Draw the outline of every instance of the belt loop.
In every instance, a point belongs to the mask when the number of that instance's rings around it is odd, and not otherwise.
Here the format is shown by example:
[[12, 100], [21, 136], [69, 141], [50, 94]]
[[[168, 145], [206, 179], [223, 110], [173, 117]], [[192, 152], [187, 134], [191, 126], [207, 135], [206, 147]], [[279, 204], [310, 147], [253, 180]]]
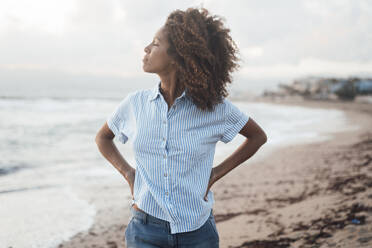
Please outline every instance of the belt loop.
[[149, 214], [145, 213], [144, 212], [143, 217], [144, 224], [147, 224], [148, 220], [148, 215]]

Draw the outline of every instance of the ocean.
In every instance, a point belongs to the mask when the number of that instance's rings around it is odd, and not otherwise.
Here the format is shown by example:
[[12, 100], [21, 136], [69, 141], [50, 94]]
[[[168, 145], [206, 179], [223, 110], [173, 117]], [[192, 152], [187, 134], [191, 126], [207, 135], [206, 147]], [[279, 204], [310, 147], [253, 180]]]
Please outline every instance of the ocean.
[[[100, 153], [95, 142], [95, 135], [125, 94], [121, 98], [117, 91], [111, 96], [107, 93], [104, 98], [95, 97], [99, 92], [88, 97], [73, 97], [64, 95], [52, 96], [33, 94], [31, 98], [24, 89], [22, 95], [12, 96], [0, 96], [0, 243], [0, 247], [26, 248], [51, 248], [68, 239], [78, 232], [86, 230], [92, 225], [97, 209], [93, 204], [82, 199], [77, 193], [91, 190], [92, 186], [106, 186], [123, 180], [115, 168], [108, 163]], [[232, 102], [257, 122], [268, 134], [268, 142], [250, 160], [264, 159], [272, 150], [284, 145], [320, 141], [331, 138], [332, 133], [353, 128], [342, 111], [310, 108], [238, 101]], [[245, 138], [239, 135], [230, 144], [217, 143], [214, 165], [218, 164], [235, 150]], [[135, 167], [131, 141], [124, 145], [114, 141], [128, 163]], [[129, 186], [123, 192], [126, 197], [130, 195]]]

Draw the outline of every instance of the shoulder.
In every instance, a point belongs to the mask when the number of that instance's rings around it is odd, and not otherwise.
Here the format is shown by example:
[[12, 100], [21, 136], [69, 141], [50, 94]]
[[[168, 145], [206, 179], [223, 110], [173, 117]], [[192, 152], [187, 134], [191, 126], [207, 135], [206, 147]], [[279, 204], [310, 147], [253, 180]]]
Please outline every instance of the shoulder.
[[233, 105], [232, 101], [227, 98], [224, 98], [222, 101], [222, 103], [224, 107], [228, 107], [232, 105]]
[[223, 98], [221, 102], [217, 103], [215, 106], [215, 111], [220, 112], [222, 112], [224, 114], [230, 111], [231, 107], [233, 104], [229, 99], [225, 98]]
[[245, 115], [244, 110], [240, 109], [241, 105], [238, 105], [230, 99], [224, 98], [222, 102], [220, 104], [220, 110], [227, 119], [229, 118], [240, 117], [243, 115]]
[[223, 99], [218, 102], [219, 103], [215, 103], [212, 110], [202, 110], [197, 107], [195, 103], [194, 104], [192, 100], [190, 100], [192, 106], [199, 111], [204, 114], [209, 115], [220, 115], [224, 116], [225, 114], [229, 112], [231, 103], [229, 99], [223, 98]]
[[233, 102], [232, 101], [232, 100], [225, 98], [224, 98], [222, 102], [223, 107], [225, 111], [225, 113], [228, 113], [235, 110], [238, 110], [238, 106]]
[[150, 90], [148, 89], [138, 89], [140, 90], [135, 90], [128, 93], [121, 101], [122, 103], [126, 103], [135, 104], [133, 105], [139, 104], [143, 102], [148, 98], [150, 94]]
[[153, 93], [153, 88], [144, 88], [146, 89], [141, 89], [134, 91], [131, 93], [134, 99], [135, 98], [137, 100], [143, 101], [147, 100], [152, 96], [154, 92]]

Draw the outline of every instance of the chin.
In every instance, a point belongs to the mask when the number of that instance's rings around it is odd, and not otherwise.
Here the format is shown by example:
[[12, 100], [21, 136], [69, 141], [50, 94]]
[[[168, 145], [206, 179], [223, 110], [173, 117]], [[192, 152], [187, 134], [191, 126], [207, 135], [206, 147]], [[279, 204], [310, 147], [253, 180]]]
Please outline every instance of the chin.
[[144, 68], [142, 68], [144, 72], [150, 73], [152, 72]]
[[148, 68], [147, 68], [144, 66], [142, 66], [143, 71], [149, 73], [154, 73], [156, 72], [152, 70]]

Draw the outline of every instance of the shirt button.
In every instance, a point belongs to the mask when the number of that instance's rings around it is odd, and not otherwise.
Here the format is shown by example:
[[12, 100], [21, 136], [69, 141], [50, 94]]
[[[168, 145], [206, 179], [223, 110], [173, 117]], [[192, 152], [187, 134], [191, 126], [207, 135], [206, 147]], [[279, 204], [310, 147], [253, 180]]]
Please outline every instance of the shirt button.
[[165, 192], [166, 195], [168, 195], [168, 192]]
[[166, 158], [166, 155], [162, 156], [165, 158]]
[[165, 141], [166, 140], [163, 136], [163, 141]]
[[167, 173], [164, 173], [164, 176], [167, 177]]

